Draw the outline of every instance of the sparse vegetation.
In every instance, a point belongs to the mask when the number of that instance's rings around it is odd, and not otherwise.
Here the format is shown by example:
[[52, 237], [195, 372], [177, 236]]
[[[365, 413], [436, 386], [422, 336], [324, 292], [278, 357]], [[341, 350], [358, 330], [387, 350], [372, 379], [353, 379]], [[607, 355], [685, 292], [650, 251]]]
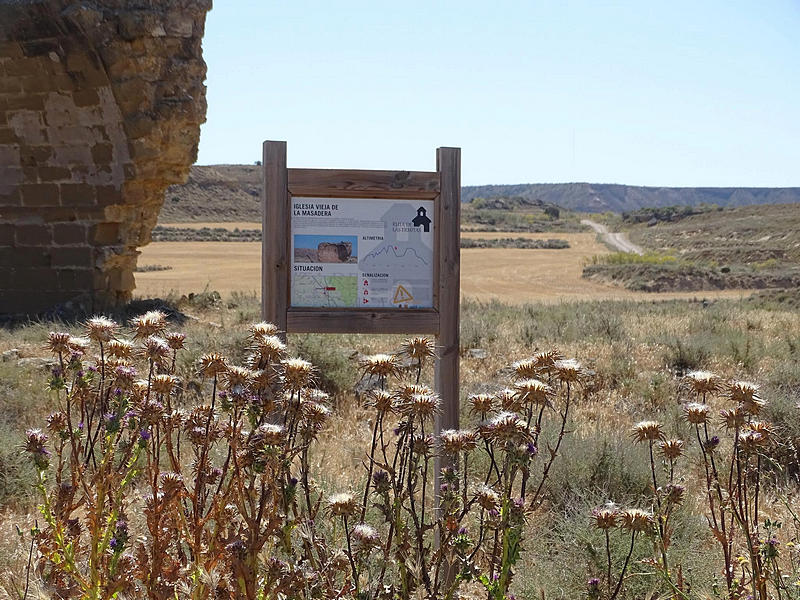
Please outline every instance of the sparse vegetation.
[[[564, 436], [539, 513], [525, 521], [525, 542], [509, 591], [519, 597], [581, 597], [591, 592], [608, 599], [622, 581], [616, 598], [669, 597], [703, 598], [716, 588], [726, 596], [725, 553], [701, 515], [725, 511], [726, 529], [735, 516], [725, 504], [709, 507], [702, 449], [682, 407], [685, 403], [703, 401], [685, 375], [696, 370], [713, 371], [721, 382], [744, 379], [761, 383], [758, 396], [766, 401], [755, 420], [771, 422], [769, 442], [751, 455], [717, 419], [718, 410], [738, 407], [724, 386], [704, 400], [712, 409], [708, 436], [721, 438], [717, 456], [725, 466], [738, 454], [745, 474], [751, 526], [758, 522], [759, 543], [755, 557], [739, 528], [733, 537], [735, 579], [729, 586], [752, 595], [753, 572], [769, 575], [766, 596], [760, 588], [754, 598], [776, 597], [775, 565], [790, 576], [799, 529], [788, 507], [794, 507], [799, 460], [800, 416], [796, 407], [800, 390], [800, 321], [791, 305], [791, 293], [771, 293], [745, 301], [633, 303], [615, 302], [512, 306], [499, 303], [464, 302], [462, 314], [462, 390], [464, 423], [469, 423], [470, 395], [499, 393], [514, 372], [504, 365], [531, 357], [539, 349], [558, 346], [563, 353], [581, 357], [586, 372], [569, 417], [571, 435]], [[320, 381], [331, 395], [329, 425], [323, 428], [309, 455], [321, 497], [352, 489], [357, 503], [363, 498], [364, 458], [371, 446], [374, 408], [354, 401], [352, 385], [367, 366], [359, 357], [372, 356], [381, 349], [401, 347], [402, 337], [292, 335], [289, 350], [320, 364]], [[57, 407], [39, 383], [51, 367], [18, 361], [43, 356], [40, 344], [51, 328], [81, 334], [81, 324], [35, 323], [0, 330], [0, 353], [17, 348], [1, 366], [0, 406], [3, 417], [3, 501], [6, 525], [33, 526], [31, 478], [36, 466], [22, 455], [22, 430], [39, 426]], [[201, 356], [216, 351], [240, 365], [250, 354], [246, 325], [258, 316], [256, 298], [241, 295], [212, 303], [173, 300], [171, 314], [185, 314], [186, 347], [178, 353], [174, 372], [180, 381], [172, 406], [185, 410], [208, 401], [211, 390], [195, 369]], [[674, 460], [671, 484], [684, 486], [682, 502], [672, 504], [664, 521], [671, 463], [654, 439], [635, 445], [628, 434], [642, 419], [656, 421], [666, 437], [683, 440], [682, 455]], [[8, 593], [21, 595], [29, 545], [6, 529], [0, 557]], [[626, 509], [642, 510], [640, 529], [598, 528], [594, 511], [610, 509], [619, 525]], [[339, 578], [353, 580], [340, 517], [334, 535], [332, 517], [325, 516], [325, 541], [345, 552]], [[759, 455], [761, 460], [758, 518], [753, 504]], [[151, 535], [129, 520], [130, 540]], [[540, 454], [558, 438], [546, 433], [538, 446]], [[487, 358], [471, 358], [469, 348], [484, 348]], [[734, 476], [730, 497], [745, 490]], [[376, 514], [370, 508], [366, 518], [378, 532]], [[657, 532], [657, 523], [665, 522], [668, 537]], [[136, 486], [148, 486], [149, 479], [139, 476]], [[97, 385], [99, 375], [93, 373], [90, 388]], [[430, 367], [425, 366], [421, 378], [430, 377]], [[606, 547], [606, 531], [609, 539], [610, 571]], [[633, 536], [633, 552], [624, 568]], [[752, 427], [744, 419], [740, 432]], [[663, 548], [669, 570], [665, 576]], [[41, 531], [47, 524], [38, 516]], [[476, 453], [474, 467], [482, 465]]]
[[648, 217], [647, 225], [638, 224], [629, 230], [631, 240], [649, 250], [644, 256], [620, 253], [598, 257], [585, 266], [584, 276], [620, 284], [631, 290], [653, 291], [784, 288], [800, 287], [800, 214], [796, 205], [774, 205], [723, 209], [714, 207], [670, 207], [662, 209], [644, 209], [622, 219], [628, 222], [640, 223]]

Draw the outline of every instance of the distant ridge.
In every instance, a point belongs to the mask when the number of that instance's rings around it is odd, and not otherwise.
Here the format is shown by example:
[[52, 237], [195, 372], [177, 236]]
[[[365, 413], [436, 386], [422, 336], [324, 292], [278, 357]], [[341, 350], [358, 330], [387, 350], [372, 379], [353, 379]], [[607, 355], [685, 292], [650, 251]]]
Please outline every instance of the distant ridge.
[[[569, 183], [565, 184], [530, 184], [467, 186], [462, 188], [462, 201], [469, 201], [475, 198], [518, 197], [555, 204], [563, 208], [584, 212], [624, 212], [642, 208], [681, 205], [714, 204], [721, 206], [736, 206], [756, 204], [783, 204], [800, 202], [800, 188], [689, 188], [647, 187], [612, 184]], [[209, 166], [192, 166], [187, 184], [169, 187], [165, 194], [165, 202], [159, 217], [161, 223], [193, 221], [224, 222], [256, 222], [261, 220], [260, 211], [261, 167], [254, 165], [213, 165]]]
[[462, 188], [462, 201], [466, 202], [476, 198], [511, 197], [518, 196], [530, 199], [536, 199], [555, 204], [563, 208], [584, 212], [624, 212], [642, 208], [681, 205], [715, 204], [721, 206], [739, 206], [759, 204], [784, 204], [800, 202], [800, 187], [784, 188], [756, 188], [672, 187], [647, 187], [616, 184], [566, 183], [562, 184], [529, 184], [466, 186]]

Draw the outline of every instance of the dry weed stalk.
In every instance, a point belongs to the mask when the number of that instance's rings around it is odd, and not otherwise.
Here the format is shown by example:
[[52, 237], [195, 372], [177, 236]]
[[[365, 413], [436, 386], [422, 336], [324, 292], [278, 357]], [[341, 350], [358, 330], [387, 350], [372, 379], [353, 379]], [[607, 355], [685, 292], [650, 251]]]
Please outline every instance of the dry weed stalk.
[[[376, 355], [364, 361], [363, 368], [380, 381], [367, 404], [375, 414], [370, 448], [365, 452], [366, 482], [360, 499], [348, 492], [328, 495], [315, 484], [308, 455], [331, 413], [327, 396], [314, 388], [315, 368], [303, 359], [289, 357], [273, 325], [262, 323], [252, 326], [247, 366], [234, 365], [218, 353], [203, 354], [197, 366], [197, 375], [207, 381], [208, 399], [195, 407], [177, 405], [182, 382], [176, 375], [176, 359], [186, 343], [183, 334], [168, 331], [165, 315], [154, 311], [134, 320], [132, 342], [119, 337], [119, 325], [101, 316], [86, 322], [87, 339], [52, 332], [47, 345], [60, 362], [48, 383], [60, 406], [48, 419], [48, 431], [28, 430], [26, 445], [36, 467], [44, 526], [34, 531], [36, 572], [56, 597], [106, 599], [124, 596], [154, 598], [351, 598], [366, 599], [455, 598], [464, 581], [482, 581], [490, 600], [506, 598], [521, 551], [525, 518], [540, 506], [550, 470], [565, 434], [575, 387], [584, 375], [579, 365], [552, 352], [533, 358], [510, 388], [473, 403], [479, 420], [475, 428], [433, 435], [433, 420], [441, 403], [435, 393], [419, 381], [424, 363], [435, 352], [431, 342], [421, 337], [406, 341], [402, 352], [416, 361], [416, 381], [389, 388], [389, 380], [400, 373], [395, 355]], [[438, 452], [450, 458], [440, 490], [434, 490], [433, 461]]]

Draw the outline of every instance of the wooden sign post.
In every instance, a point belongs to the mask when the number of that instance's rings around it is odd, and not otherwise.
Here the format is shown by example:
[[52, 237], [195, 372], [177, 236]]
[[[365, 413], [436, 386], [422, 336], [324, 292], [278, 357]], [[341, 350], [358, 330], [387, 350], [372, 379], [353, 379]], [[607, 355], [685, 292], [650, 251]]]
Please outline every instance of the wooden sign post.
[[[460, 148], [438, 148], [436, 172], [345, 170], [287, 168], [286, 141], [265, 141], [263, 147], [263, 200], [262, 317], [287, 333], [435, 334], [436, 340], [435, 388], [442, 401], [442, 411], [434, 425], [437, 434], [444, 429], [458, 429], [459, 417], [460, 186]], [[435, 488], [438, 497], [440, 469], [437, 464]]]

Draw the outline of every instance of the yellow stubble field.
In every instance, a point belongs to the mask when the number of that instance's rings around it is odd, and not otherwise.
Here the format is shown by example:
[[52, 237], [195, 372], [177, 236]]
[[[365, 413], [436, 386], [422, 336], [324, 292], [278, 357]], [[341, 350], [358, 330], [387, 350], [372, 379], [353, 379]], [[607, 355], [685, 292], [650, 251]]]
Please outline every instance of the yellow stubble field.
[[[653, 300], [676, 298], [738, 298], [748, 295], [748, 291], [736, 290], [655, 294], [630, 291], [581, 278], [582, 266], [592, 256], [610, 251], [598, 242], [594, 233], [526, 233], [464, 232], [461, 236], [473, 238], [523, 237], [533, 239], [559, 238], [567, 240], [571, 248], [558, 250], [500, 249], [461, 249], [461, 296], [485, 300], [495, 299], [511, 303], [614, 299]], [[136, 273], [136, 295], [142, 297], [162, 296], [170, 292], [183, 293], [215, 290], [225, 295], [234, 291], [255, 292], [260, 289], [261, 269], [261, 243], [255, 242], [156, 242], [142, 248], [138, 263], [141, 267], [151, 265], [170, 266], [169, 270]], [[218, 227], [248, 229], [261, 228], [259, 223], [193, 223], [169, 226]]]

